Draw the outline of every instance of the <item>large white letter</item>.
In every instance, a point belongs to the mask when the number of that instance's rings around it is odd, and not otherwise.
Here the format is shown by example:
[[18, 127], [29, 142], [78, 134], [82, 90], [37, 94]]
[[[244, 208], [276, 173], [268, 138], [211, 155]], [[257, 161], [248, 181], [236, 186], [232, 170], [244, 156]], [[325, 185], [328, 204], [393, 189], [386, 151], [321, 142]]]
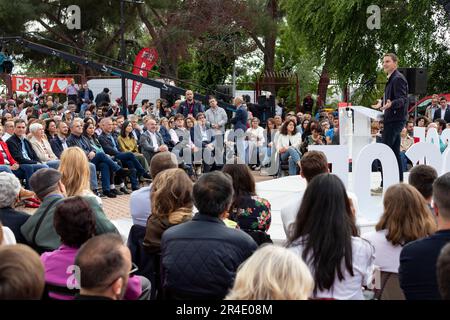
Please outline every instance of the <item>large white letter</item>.
[[308, 150], [315, 150], [319, 151], [324, 152], [327, 158], [328, 162], [332, 164], [332, 173], [337, 175], [342, 181], [348, 190], [348, 172], [349, 168], [348, 159], [348, 146], [342, 145], [328, 145], [324, 146], [316, 145], [310, 145]]
[[439, 173], [442, 169], [442, 158], [439, 147], [434, 144], [421, 142], [417, 142], [419, 143], [414, 144], [407, 150], [406, 155], [411, 161], [415, 166], [419, 161], [419, 164], [426, 164], [433, 167]]
[[370, 187], [372, 167], [373, 161], [378, 159], [382, 163], [383, 177], [383, 192], [385, 192], [390, 186], [399, 183], [399, 170], [397, 160], [392, 150], [387, 145], [379, 143], [374, 143], [366, 146], [362, 149], [357, 158], [353, 170], [353, 183], [354, 187], [353, 189], [357, 196], [360, 203], [369, 203], [370, 197]]

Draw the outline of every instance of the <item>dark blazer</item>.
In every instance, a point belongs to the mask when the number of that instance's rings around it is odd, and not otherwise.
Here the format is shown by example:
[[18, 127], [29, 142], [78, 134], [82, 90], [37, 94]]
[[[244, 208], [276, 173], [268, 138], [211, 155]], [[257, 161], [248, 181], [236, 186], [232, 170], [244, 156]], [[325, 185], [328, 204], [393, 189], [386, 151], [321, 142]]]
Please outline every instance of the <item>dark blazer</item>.
[[162, 235], [161, 246], [161, 277], [163, 284], [163, 288], [179, 297], [190, 298], [223, 299], [233, 284], [237, 268], [257, 249], [257, 245], [252, 238], [243, 231], [227, 227], [221, 219], [198, 213], [192, 220], [167, 229]]
[[383, 101], [391, 100], [392, 106], [384, 112], [384, 123], [395, 122], [399, 122], [406, 121], [409, 103], [408, 94], [408, 83], [405, 77], [397, 70], [395, 70], [390, 77], [386, 85], [385, 90], [384, 97]]
[[4, 226], [10, 228], [12, 232], [13, 232], [17, 242], [20, 243], [27, 244], [27, 243], [20, 230], [21, 226], [27, 221], [30, 215], [19, 211], [17, 211], [10, 207], [5, 208], [0, 208], [0, 220]]
[[95, 102], [98, 108], [100, 106], [102, 102], [106, 102], [109, 103], [111, 102], [109, 94], [102, 91], [101, 93], [97, 94], [96, 99], [95, 97]]
[[[447, 106], [445, 111], [444, 120], [448, 123], [450, 123], [450, 107], [448, 106]], [[439, 108], [434, 112], [433, 122], [437, 120], [437, 119], [441, 119], [441, 114], [442, 110], [443, 109]]]
[[60, 158], [62, 153], [64, 150], [64, 148], [60, 139], [58, 138], [60, 137], [56, 137], [56, 138], [50, 140], [50, 145], [54, 153], [58, 158], [58, 159]]
[[91, 145], [88, 139], [83, 135], [82, 135], [78, 137], [76, 135], [72, 134], [67, 138], [67, 143], [69, 147], [70, 147], [74, 146], [79, 147], [87, 154], [88, 154], [92, 151], [96, 152], [95, 151], [94, 149]]
[[[120, 147], [117, 139], [115, 135], [113, 133], [109, 136], [103, 133], [99, 135], [98, 139], [105, 153], [111, 156], [116, 156], [120, 151]], [[111, 140], [110, 141], [110, 136], [115, 140], [117, 150], [115, 149]]]
[[[86, 90], [82, 89], [80, 90], [79, 91], [79, 101], [81, 102], [85, 97], [84, 98], [85, 92], [85, 91]], [[88, 94], [90, 102], [91, 102], [95, 99], [94, 98], [92, 90], [88, 89]], [[89, 102], [84, 102], [87, 103]]]
[[190, 112], [190, 107], [193, 105], [188, 105], [187, 101], [185, 99], [180, 105], [178, 111], [178, 113], [180, 113], [184, 115], [184, 117], [187, 117], [190, 113], [193, 114], [194, 117], [196, 117], [199, 112], [203, 112], [205, 111], [203, 106], [198, 102], [194, 100], [193, 112]]
[[441, 298], [438, 287], [437, 280], [436, 265], [441, 249], [448, 243], [450, 243], [450, 230], [442, 230], [426, 238], [414, 241], [406, 245], [402, 250], [400, 256], [399, 278], [401, 287], [407, 300], [440, 300]]
[[141, 135], [141, 131], [136, 129], [133, 129], [132, 133], [134, 138], [134, 134], [136, 134], [137, 140], [138, 142], [139, 140]]
[[38, 158], [30, 143], [27, 139], [24, 139], [24, 142], [26, 150], [28, 155], [31, 160], [25, 159], [22, 153], [22, 144], [20, 138], [15, 134], [13, 134], [7, 141], [8, 148], [10, 152], [12, 157], [20, 164], [36, 164], [40, 163]]
[[244, 132], [245, 133], [247, 129], [248, 113], [246, 109], [242, 104], [241, 106], [236, 109], [236, 113], [234, 118], [231, 119], [231, 123], [234, 124], [234, 130], [242, 129]]

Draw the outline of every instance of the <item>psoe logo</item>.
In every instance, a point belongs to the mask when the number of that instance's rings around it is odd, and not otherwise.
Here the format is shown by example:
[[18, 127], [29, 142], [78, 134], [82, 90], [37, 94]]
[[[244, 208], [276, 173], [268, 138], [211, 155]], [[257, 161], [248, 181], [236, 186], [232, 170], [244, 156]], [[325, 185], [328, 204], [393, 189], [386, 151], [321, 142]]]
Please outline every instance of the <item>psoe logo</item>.
[[68, 19], [66, 24], [68, 29], [71, 30], [75, 30], [73, 29], [80, 30], [81, 28], [81, 10], [79, 6], [77, 5], [69, 5], [71, 6], [67, 7], [67, 11]]
[[370, 15], [367, 20], [367, 27], [370, 31], [375, 29], [377, 30], [381, 29], [381, 10], [379, 6], [377, 5], [370, 5], [367, 9], [366, 13]]

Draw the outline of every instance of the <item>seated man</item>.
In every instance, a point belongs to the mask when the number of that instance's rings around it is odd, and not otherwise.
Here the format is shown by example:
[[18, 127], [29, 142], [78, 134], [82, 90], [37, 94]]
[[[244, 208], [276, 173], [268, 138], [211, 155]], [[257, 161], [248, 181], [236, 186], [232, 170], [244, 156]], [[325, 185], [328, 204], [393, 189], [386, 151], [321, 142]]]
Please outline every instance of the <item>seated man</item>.
[[37, 253], [27, 246], [20, 244], [15, 245], [0, 246], [0, 300], [40, 300], [43, 294], [45, 285], [44, 274], [44, 268]]
[[447, 173], [437, 179], [433, 184], [433, 189], [434, 211], [437, 221], [438, 231], [434, 234], [428, 237], [408, 243], [403, 247], [400, 257], [399, 278], [401, 287], [407, 300], [439, 300], [442, 298], [438, 288], [436, 267], [439, 255], [443, 247], [450, 242], [450, 173]]
[[[21, 119], [17, 119], [14, 123], [15, 126], [14, 133], [8, 140], [7, 143], [8, 148], [12, 157], [19, 165], [18, 169], [21, 174], [25, 176], [26, 184], [26, 188], [29, 189], [29, 180], [33, 174], [33, 173], [42, 168], [48, 168], [47, 164], [40, 163], [39, 160], [30, 143], [26, 138], [26, 126], [25, 121]], [[17, 176], [20, 178], [22, 176]]]
[[[67, 124], [63, 121], [59, 121], [57, 124], [57, 134], [55, 138], [49, 141], [52, 149], [57, 158], [60, 159], [62, 152], [68, 148], [67, 139], [69, 135], [69, 128]], [[90, 177], [90, 181], [91, 189], [93, 190], [94, 194], [98, 196], [103, 196], [98, 191], [97, 172], [95, 164], [89, 161]]]
[[67, 140], [67, 144], [69, 147], [76, 146], [81, 148], [86, 154], [90, 162], [92, 162], [101, 173], [102, 191], [104, 195], [110, 198], [115, 198], [116, 194], [111, 189], [111, 180], [110, 171], [114, 172], [118, 178], [123, 178], [130, 175], [130, 172], [123, 169], [109, 157], [104, 153], [95, 151], [85, 136], [83, 136], [83, 119], [76, 118], [72, 123], [71, 128], [71, 134]]
[[76, 296], [76, 300], [121, 300], [125, 294], [132, 266], [130, 251], [123, 243], [121, 237], [117, 235], [108, 234], [92, 238], [82, 245], [77, 254], [74, 264], [80, 268], [80, 294]]
[[166, 297], [174, 299], [223, 299], [232, 286], [237, 268], [244, 261], [257, 249], [257, 245], [252, 238], [243, 231], [227, 227], [224, 222], [227, 217], [233, 198], [233, 187], [231, 179], [222, 172], [215, 171], [201, 176], [194, 186], [193, 193], [194, 203], [199, 212], [192, 220], [170, 228], [163, 233], [161, 244], [161, 275], [163, 290]]
[[132, 186], [132, 190], [134, 191], [139, 189], [139, 183], [136, 174], [144, 178], [150, 179], [150, 175], [146, 172], [135, 156], [132, 152], [121, 152], [119, 144], [116, 137], [113, 132], [113, 123], [111, 118], [103, 118], [100, 123], [102, 129], [102, 133], [99, 137], [99, 141], [106, 154], [107, 154], [113, 158], [113, 160], [119, 160], [130, 169], [131, 173], [130, 177]]
[[157, 122], [153, 119], [149, 117], [144, 117], [144, 124], [147, 130], [141, 134], [139, 141], [139, 145], [145, 157], [150, 164], [152, 157], [156, 154], [160, 152], [164, 152], [168, 151], [168, 147], [164, 144], [162, 136], [157, 131]]
[[[61, 244], [60, 236], [56, 232], [54, 225], [54, 213], [58, 203], [62, 202], [65, 197], [65, 187], [61, 180], [61, 173], [56, 170], [48, 168], [40, 170], [33, 175], [30, 181], [33, 190], [42, 203], [38, 210], [23, 224], [20, 230], [27, 242], [31, 246], [41, 253], [43, 252], [56, 250]], [[93, 197], [83, 197], [89, 204], [95, 216], [96, 226], [96, 234], [111, 233], [119, 233], [115, 227], [106, 216], [97, 200]]]

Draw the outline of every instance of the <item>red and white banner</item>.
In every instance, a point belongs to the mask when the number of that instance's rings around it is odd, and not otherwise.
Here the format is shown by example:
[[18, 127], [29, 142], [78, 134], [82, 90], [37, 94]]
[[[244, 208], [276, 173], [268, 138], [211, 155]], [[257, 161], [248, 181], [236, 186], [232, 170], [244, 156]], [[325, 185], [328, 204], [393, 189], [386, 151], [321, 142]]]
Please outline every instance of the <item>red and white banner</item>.
[[[137, 55], [134, 63], [134, 67], [132, 73], [143, 77], [147, 77], [148, 71], [150, 71], [156, 63], [158, 59], [158, 54], [155, 48], [143, 48]], [[133, 80], [132, 89], [132, 104], [133, 104], [142, 86], [142, 83]]]
[[44, 92], [49, 93], [66, 93], [66, 88], [71, 82], [72, 78], [68, 77], [66, 78], [62, 77], [56, 78], [50, 78], [30, 77], [19, 75], [12, 75], [12, 91], [28, 92], [32, 90], [34, 83], [40, 83], [41, 87], [42, 87]]

